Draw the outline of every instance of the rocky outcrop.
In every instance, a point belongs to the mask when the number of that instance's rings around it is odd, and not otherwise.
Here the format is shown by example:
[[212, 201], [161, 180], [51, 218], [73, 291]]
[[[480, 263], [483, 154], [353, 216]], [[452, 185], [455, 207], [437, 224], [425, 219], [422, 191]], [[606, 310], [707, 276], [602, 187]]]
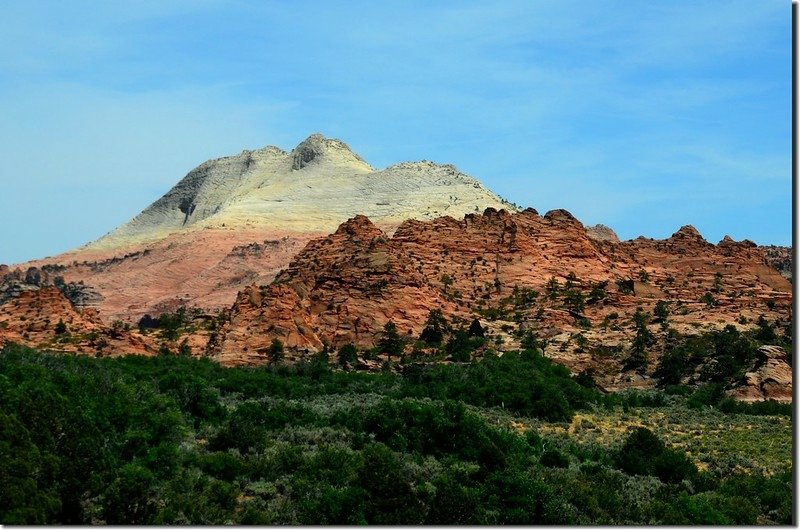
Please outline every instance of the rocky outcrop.
[[94, 289], [81, 282], [65, 282], [62, 276], [56, 274], [64, 268], [52, 267], [45, 267], [41, 269], [34, 267], [10, 269], [6, 267], [5, 271], [0, 276], [0, 306], [9, 301], [20, 296], [23, 292], [36, 290], [49, 286], [56, 286], [73, 305], [78, 308], [95, 307], [104, 298]]
[[763, 346], [758, 350], [755, 364], [745, 375], [743, 381], [729, 394], [735, 398], [747, 401], [753, 401], [774, 400], [784, 402], [792, 402], [792, 368], [787, 361], [787, 354], [782, 348], [775, 346]]
[[77, 310], [57, 287], [49, 286], [24, 291], [4, 304], [0, 311], [0, 343], [15, 342], [44, 350], [55, 351], [89, 353], [99, 355], [154, 354], [157, 350], [155, 344], [138, 334], [118, 329], [112, 329], [102, 323], [94, 309]]
[[415, 260], [401, 244], [389, 238], [364, 216], [357, 216], [342, 225], [330, 236], [312, 241], [269, 286], [259, 288], [254, 285], [240, 292], [232, 309], [230, 320], [220, 331], [220, 340], [212, 346], [210, 354], [225, 364], [257, 364], [265, 361], [267, 349], [273, 338], [279, 338], [295, 356], [320, 349], [324, 342], [336, 348], [348, 342], [361, 347], [372, 346], [379, 337], [383, 325], [392, 319], [404, 333], [417, 333], [431, 308], [439, 307], [453, 308], [415, 266]]
[[609, 227], [603, 224], [597, 224], [597, 225], [586, 227], [587, 235], [592, 239], [602, 241], [606, 241], [614, 243], [619, 243], [620, 241], [616, 233]]
[[[606, 374], [612, 387], [620, 370], [620, 357], [592, 357], [594, 346], [625, 351], [634, 331], [627, 324], [638, 306], [651, 313], [657, 301], [666, 300], [673, 309], [669, 324], [683, 333], [694, 333], [697, 327], [720, 326], [763, 314], [772, 320], [789, 317], [792, 285], [764, 263], [761, 251], [746, 242], [707, 243], [695, 229], [686, 226], [666, 240], [639, 239], [620, 243], [592, 240], [584, 226], [569, 213], [559, 209], [541, 216], [533, 209], [515, 213], [489, 207], [481, 214], [467, 214], [461, 221], [447, 216], [430, 221], [406, 220], [389, 236], [363, 216], [350, 219], [329, 236], [312, 240], [270, 286], [251, 287], [238, 295], [230, 321], [208, 352], [226, 365], [264, 362], [258, 355], [276, 337], [297, 353], [319, 349], [324, 342], [336, 348], [349, 341], [362, 347], [374, 345], [387, 321], [392, 320], [408, 338], [418, 338], [429, 309], [442, 309], [447, 317], [467, 321], [478, 315], [497, 314], [487, 323], [494, 339], [511, 348], [517, 340], [508, 329], [532, 330], [549, 339], [546, 354], [579, 371], [589, 365]], [[703, 301], [709, 292], [714, 292], [713, 305]], [[554, 296], [549, 295], [554, 281], [557, 288]]]
[[684, 245], [688, 247], [701, 247], [709, 245], [709, 244], [695, 227], [691, 225], [684, 225], [668, 239], [668, 241]]
[[792, 248], [790, 247], [769, 245], [771, 246], [761, 246], [760, 248], [764, 254], [767, 263], [778, 271], [783, 276], [790, 281], [792, 281], [793, 275], [793, 271]]
[[361, 157], [356, 154], [342, 141], [335, 139], [329, 139], [318, 133], [314, 133], [302, 142], [291, 152], [292, 164], [291, 169], [295, 171], [300, 170], [306, 167], [314, 161], [321, 162], [320, 158], [326, 157], [335, 159], [340, 162], [346, 162], [364, 165], [371, 168]]
[[96, 308], [105, 298], [93, 288], [84, 284], [82, 280], [77, 282], [58, 282], [55, 284], [66, 298], [71, 302], [73, 306], [79, 309], [88, 308]]

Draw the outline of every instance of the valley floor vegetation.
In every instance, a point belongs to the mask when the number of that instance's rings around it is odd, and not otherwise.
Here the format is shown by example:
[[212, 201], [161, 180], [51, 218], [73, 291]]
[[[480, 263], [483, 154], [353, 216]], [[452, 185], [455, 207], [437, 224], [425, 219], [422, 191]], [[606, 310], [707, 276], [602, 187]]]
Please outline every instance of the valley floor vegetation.
[[713, 380], [700, 387], [673, 385], [654, 391], [601, 394], [586, 375], [571, 377], [568, 370], [530, 349], [468, 363], [407, 365], [401, 372], [364, 373], [334, 369], [323, 355], [289, 367], [278, 363], [256, 368], [224, 368], [207, 359], [176, 355], [111, 358], [42, 353], [9, 343], [0, 353], [0, 522], [7, 524], [648, 524], [792, 524], [791, 406], [772, 403], [749, 405], [727, 401]]

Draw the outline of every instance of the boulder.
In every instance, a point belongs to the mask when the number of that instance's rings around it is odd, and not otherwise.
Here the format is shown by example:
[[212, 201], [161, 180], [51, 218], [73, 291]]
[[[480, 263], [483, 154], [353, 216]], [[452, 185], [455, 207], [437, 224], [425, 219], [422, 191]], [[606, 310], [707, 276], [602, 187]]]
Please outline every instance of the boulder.
[[755, 401], [774, 400], [784, 402], [792, 402], [792, 367], [788, 364], [786, 352], [782, 348], [775, 346], [761, 346], [757, 353], [757, 358], [751, 370], [747, 372], [739, 385], [729, 393], [732, 397], [745, 401]]

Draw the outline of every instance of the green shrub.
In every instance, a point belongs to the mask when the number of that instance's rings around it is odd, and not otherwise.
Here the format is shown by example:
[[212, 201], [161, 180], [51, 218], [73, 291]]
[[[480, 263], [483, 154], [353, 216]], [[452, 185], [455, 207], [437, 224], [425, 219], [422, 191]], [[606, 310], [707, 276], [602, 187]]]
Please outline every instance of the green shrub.
[[546, 467], [561, 468], [565, 468], [569, 466], [569, 459], [561, 452], [557, 450], [548, 450], [543, 452], [540, 459], [541, 464]]
[[663, 442], [648, 429], [639, 426], [631, 433], [615, 456], [616, 465], [623, 471], [630, 475], [651, 475], [657, 477], [663, 482], [676, 484], [687, 478], [691, 478], [697, 473], [697, 469], [688, 459], [686, 455], [676, 450], [666, 448]]

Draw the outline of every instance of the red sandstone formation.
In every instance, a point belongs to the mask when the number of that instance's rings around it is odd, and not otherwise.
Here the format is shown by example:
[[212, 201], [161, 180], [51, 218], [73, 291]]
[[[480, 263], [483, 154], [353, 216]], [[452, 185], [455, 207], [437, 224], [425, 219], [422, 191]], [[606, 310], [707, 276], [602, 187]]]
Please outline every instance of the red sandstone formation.
[[747, 401], [775, 400], [785, 402], [792, 402], [792, 367], [788, 364], [786, 352], [781, 348], [774, 346], [762, 346], [758, 351], [758, 357], [751, 371], [745, 374], [744, 380], [729, 394], [735, 398]]
[[[590, 366], [598, 370], [608, 386], [627, 384], [619, 377], [620, 363], [634, 333], [629, 319], [638, 306], [651, 313], [658, 299], [670, 303], [670, 325], [684, 333], [732, 324], [741, 327], [763, 314], [770, 320], [789, 318], [791, 302], [791, 284], [766, 263], [760, 250], [748, 241], [723, 240], [719, 245], [708, 244], [692, 226], [683, 227], [666, 240], [637, 239], [620, 243], [591, 239], [579, 221], [562, 209], [541, 216], [533, 209], [514, 214], [489, 208], [482, 214], [470, 214], [460, 221], [446, 216], [429, 222], [406, 220], [390, 238], [363, 216], [354, 217], [329, 236], [311, 241], [270, 286], [252, 286], [239, 293], [231, 311], [231, 319], [209, 345], [208, 353], [226, 364], [261, 363], [271, 339], [279, 338], [297, 355], [320, 348], [324, 342], [336, 348], [349, 341], [363, 347], [375, 344], [385, 323], [391, 319], [410, 338], [418, 337], [430, 309], [441, 308], [447, 316], [469, 320], [479, 313], [490, 317], [492, 308], [506, 311], [493, 321], [484, 318], [500, 348], [516, 347], [516, 338], [506, 331], [510, 328], [535, 331], [549, 340], [545, 353], [577, 371]], [[582, 309], [572, 307], [563, 294], [568, 291], [581, 294], [586, 301]], [[551, 282], [558, 282], [559, 294], [552, 299], [546, 295]], [[526, 290], [538, 291], [537, 297], [519, 302]], [[617, 353], [599, 356], [598, 349]]]
[[157, 351], [153, 342], [135, 333], [105, 326], [99, 318], [96, 310], [90, 309], [77, 310], [57, 287], [44, 287], [26, 290], [3, 305], [0, 314], [0, 343], [15, 342], [45, 350], [54, 350], [66, 352], [79, 352], [105, 355], [152, 354]]

